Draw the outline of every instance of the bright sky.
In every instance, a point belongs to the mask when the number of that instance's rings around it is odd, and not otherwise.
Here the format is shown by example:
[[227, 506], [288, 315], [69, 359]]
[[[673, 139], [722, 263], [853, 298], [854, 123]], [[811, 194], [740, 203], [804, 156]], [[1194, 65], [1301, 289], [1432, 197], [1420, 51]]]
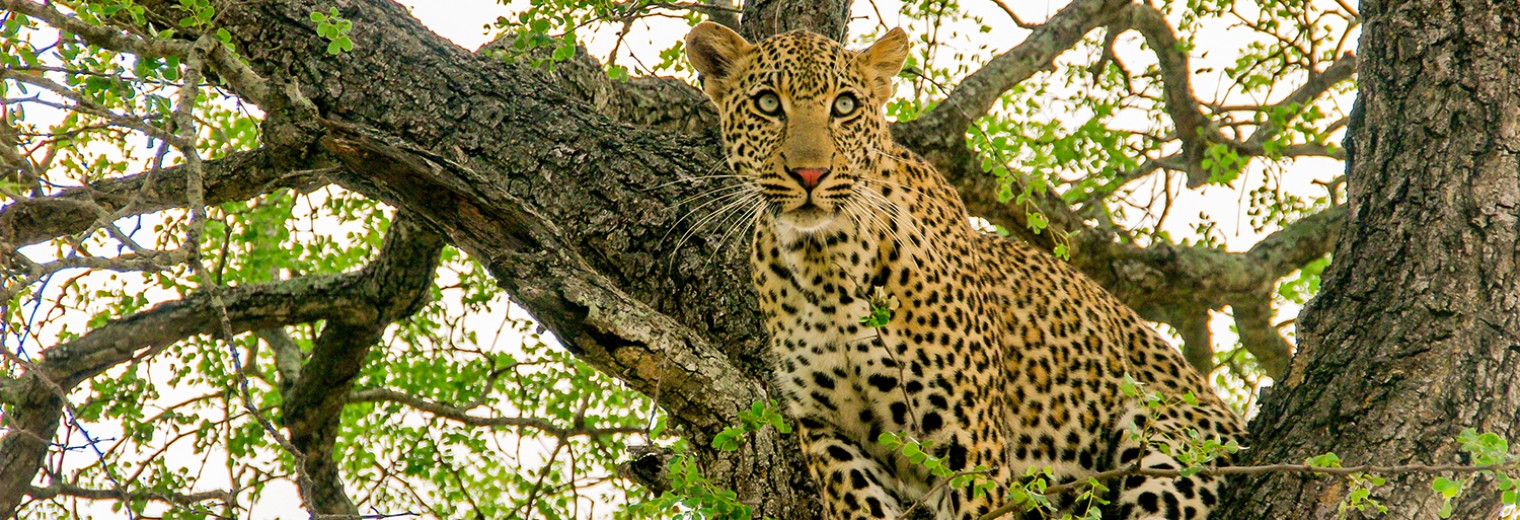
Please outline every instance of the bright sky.
[[473, 50], [490, 41], [490, 36], [485, 28], [500, 16], [505, 16], [511, 13], [510, 9], [494, 0], [404, 0], [399, 2], [409, 8], [416, 17], [436, 33], [453, 41], [462, 47]]

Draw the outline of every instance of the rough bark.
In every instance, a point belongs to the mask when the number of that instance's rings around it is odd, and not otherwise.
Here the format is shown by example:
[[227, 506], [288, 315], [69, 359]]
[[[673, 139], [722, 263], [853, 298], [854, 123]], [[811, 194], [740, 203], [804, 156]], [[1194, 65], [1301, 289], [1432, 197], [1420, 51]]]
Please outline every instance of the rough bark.
[[811, 30], [842, 43], [845, 39], [851, 4], [849, 0], [796, 1], [778, 0], [750, 0], [743, 3], [740, 33], [750, 41], [757, 41], [771, 35], [799, 29]]
[[[1299, 317], [1300, 350], [1287, 375], [1263, 400], [1260, 415], [1250, 426], [1256, 443], [1243, 462], [1297, 461], [1332, 450], [1349, 464], [1466, 463], [1454, 438], [1463, 427], [1495, 432], [1513, 441], [1520, 432], [1520, 156], [1520, 12], [1511, 4], [1469, 0], [1370, 0], [1361, 5], [1365, 23], [1360, 44], [1360, 92], [1348, 137], [1348, 215], [1344, 235], [1324, 276], [1323, 290]], [[1220, 518], [1332, 518], [1348, 487], [1339, 479], [1268, 475], [1240, 481], [1223, 502], [1230, 506]], [[1387, 518], [1433, 518], [1442, 501], [1428, 487], [1435, 475], [1394, 475], [1373, 495], [1390, 509]], [[1480, 479], [1461, 496], [1453, 518], [1492, 518], [1498, 497], [1488, 479]]]

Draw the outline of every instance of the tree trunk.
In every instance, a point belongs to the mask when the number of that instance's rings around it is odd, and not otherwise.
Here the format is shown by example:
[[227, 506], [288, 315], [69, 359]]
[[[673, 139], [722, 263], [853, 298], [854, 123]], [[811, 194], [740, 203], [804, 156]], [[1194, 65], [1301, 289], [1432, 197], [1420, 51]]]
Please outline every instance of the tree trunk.
[[[1298, 462], [1324, 452], [1336, 452], [1345, 464], [1471, 463], [1454, 439], [1463, 428], [1491, 431], [1514, 441], [1520, 431], [1520, 159], [1520, 11], [1513, 3], [1478, 0], [1368, 0], [1361, 5], [1365, 23], [1359, 51], [1360, 94], [1348, 136], [1348, 220], [1320, 294], [1303, 312], [1299, 323], [1300, 350], [1285, 378], [1263, 399], [1260, 415], [1250, 426], [1255, 445], [1244, 455], [1245, 463]], [[1223, 502], [1229, 506], [1218, 518], [1333, 518], [1349, 486], [1343, 479], [1275, 474], [1239, 480]], [[1360, 517], [1434, 518], [1443, 501], [1431, 491], [1432, 474], [1391, 475], [1372, 495], [1390, 510], [1387, 517], [1365, 512]], [[1489, 518], [1496, 513], [1498, 496], [1490, 479], [1476, 479], [1459, 499], [1453, 518]]]

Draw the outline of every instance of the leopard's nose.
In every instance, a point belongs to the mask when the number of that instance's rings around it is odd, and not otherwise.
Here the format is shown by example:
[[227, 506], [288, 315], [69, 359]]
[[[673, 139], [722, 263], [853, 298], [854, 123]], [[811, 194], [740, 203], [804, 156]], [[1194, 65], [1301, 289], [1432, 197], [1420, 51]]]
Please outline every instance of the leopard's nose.
[[830, 168], [787, 168], [787, 174], [798, 182], [805, 189], [810, 191], [818, 185], [830, 172]]

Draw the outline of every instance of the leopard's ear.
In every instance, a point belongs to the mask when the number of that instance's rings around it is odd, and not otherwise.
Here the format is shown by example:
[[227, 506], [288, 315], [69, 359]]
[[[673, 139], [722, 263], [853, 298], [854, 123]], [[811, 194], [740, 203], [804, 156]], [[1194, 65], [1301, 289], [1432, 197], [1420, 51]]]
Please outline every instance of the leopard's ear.
[[858, 54], [856, 59], [874, 90], [875, 98], [878, 102], [883, 102], [892, 96], [892, 80], [901, 71], [909, 49], [907, 34], [899, 27], [891, 30], [868, 48]]
[[712, 94], [712, 87], [729, 78], [738, 60], [752, 50], [753, 46], [736, 32], [720, 24], [712, 22], [703, 22], [692, 29], [685, 39], [687, 59], [701, 75], [705, 87]]

